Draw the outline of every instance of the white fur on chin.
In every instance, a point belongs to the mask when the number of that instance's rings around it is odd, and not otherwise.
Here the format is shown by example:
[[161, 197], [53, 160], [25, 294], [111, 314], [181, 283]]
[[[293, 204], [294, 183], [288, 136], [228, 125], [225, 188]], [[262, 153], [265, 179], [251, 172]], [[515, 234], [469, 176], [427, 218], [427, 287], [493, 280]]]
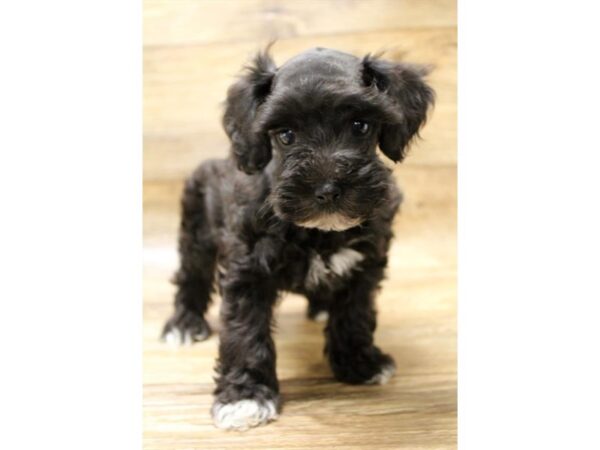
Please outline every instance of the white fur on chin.
[[359, 219], [351, 218], [339, 213], [332, 213], [302, 222], [298, 223], [298, 225], [306, 228], [316, 228], [325, 231], [343, 231], [359, 225], [362, 221]]
[[268, 400], [263, 404], [251, 399], [245, 399], [237, 402], [224, 404], [216, 401], [212, 408], [212, 416], [215, 424], [218, 428], [227, 429], [232, 429], [240, 431], [244, 431], [250, 428], [265, 424], [277, 418], [278, 416], [274, 401]]

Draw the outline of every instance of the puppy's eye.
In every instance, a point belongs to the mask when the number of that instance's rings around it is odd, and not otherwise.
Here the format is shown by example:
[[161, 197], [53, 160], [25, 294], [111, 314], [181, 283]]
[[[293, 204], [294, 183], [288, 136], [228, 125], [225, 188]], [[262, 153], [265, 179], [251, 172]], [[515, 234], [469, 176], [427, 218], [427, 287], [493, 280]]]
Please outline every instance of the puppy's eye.
[[280, 142], [284, 145], [290, 145], [294, 143], [295, 141], [295, 133], [291, 130], [287, 129], [280, 132], [279, 132], [277, 136]]
[[370, 126], [367, 122], [358, 120], [352, 122], [352, 134], [355, 136], [362, 136], [366, 135], [369, 131], [370, 130]]

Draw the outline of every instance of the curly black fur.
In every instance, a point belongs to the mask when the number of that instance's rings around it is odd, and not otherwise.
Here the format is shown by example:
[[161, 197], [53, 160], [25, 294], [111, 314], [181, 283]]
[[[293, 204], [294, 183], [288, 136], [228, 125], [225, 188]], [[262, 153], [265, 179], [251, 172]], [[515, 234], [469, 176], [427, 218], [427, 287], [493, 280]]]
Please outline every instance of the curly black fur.
[[[240, 80], [229, 89], [223, 123], [233, 146], [230, 159], [203, 162], [187, 182], [183, 196], [179, 248], [182, 263], [174, 281], [178, 287], [174, 316], [165, 324], [164, 334], [175, 330], [199, 341], [211, 332], [204, 318], [216, 273], [223, 301], [221, 315], [223, 325], [220, 337], [216, 402], [228, 405], [244, 399], [280, 404], [275, 347], [271, 334], [273, 306], [280, 291], [292, 291], [309, 297], [311, 317], [321, 310], [328, 310], [325, 351], [336, 379], [350, 383], [368, 382], [394, 361], [372, 343], [376, 322], [374, 297], [387, 263], [387, 253], [392, 235], [391, 224], [402, 198], [390, 172], [376, 155], [377, 144], [392, 161], [403, 160], [407, 147], [425, 120], [427, 111], [433, 100], [433, 91], [424, 83], [425, 70], [402, 63], [397, 64], [368, 56], [362, 59], [332, 50], [318, 48], [304, 52], [277, 69], [267, 52], [259, 54]], [[360, 257], [349, 270], [336, 269], [331, 259], [341, 251], [351, 251]], [[318, 202], [314, 194], [325, 185], [336, 187], [334, 201]], [[282, 130], [293, 130], [296, 141], [286, 146], [277, 137]], [[358, 137], [352, 130], [353, 121], [367, 122], [369, 131]]]

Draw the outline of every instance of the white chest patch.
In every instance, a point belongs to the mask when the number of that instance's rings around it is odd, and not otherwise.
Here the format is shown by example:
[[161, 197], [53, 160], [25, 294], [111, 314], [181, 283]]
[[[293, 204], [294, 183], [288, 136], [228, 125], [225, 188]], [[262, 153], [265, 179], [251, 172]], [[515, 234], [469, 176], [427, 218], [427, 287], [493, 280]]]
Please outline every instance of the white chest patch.
[[344, 248], [333, 254], [329, 259], [329, 265], [332, 271], [339, 276], [343, 276], [350, 272], [356, 265], [364, 259], [364, 255], [358, 251], [348, 248]]
[[340, 277], [346, 276], [355, 268], [357, 264], [364, 260], [364, 255], [356, 250], [348, 248], [343, 248], [325, 260], [317, 253], [312, 259], [305, 280], [305, 284], [307, 288], [314, 288], [321, 284], [327, 284], [333, 275]]

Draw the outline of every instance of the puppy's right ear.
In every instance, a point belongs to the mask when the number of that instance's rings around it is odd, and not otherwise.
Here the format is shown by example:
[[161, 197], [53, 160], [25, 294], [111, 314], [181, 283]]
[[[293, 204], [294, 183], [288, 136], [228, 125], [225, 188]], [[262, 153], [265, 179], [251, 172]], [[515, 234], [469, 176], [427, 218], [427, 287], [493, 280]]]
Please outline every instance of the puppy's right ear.
[[262, 170], [271, 159], [271, 145], [267, 130], [256, 130], [253, 125], [259, 107], [270, 93], [273, 79], [276, 72], [276, 67], [268, 52], [268, 48], [263, 52], [257, 54], [249, 66], [245, 67], [245, 72], [236, 83], [229, 88], [227, 96], [225, 113], [223, 119], [223, 126], [232, 143], [233, 155], [237, 162], [238, 168], [249, 174]]

